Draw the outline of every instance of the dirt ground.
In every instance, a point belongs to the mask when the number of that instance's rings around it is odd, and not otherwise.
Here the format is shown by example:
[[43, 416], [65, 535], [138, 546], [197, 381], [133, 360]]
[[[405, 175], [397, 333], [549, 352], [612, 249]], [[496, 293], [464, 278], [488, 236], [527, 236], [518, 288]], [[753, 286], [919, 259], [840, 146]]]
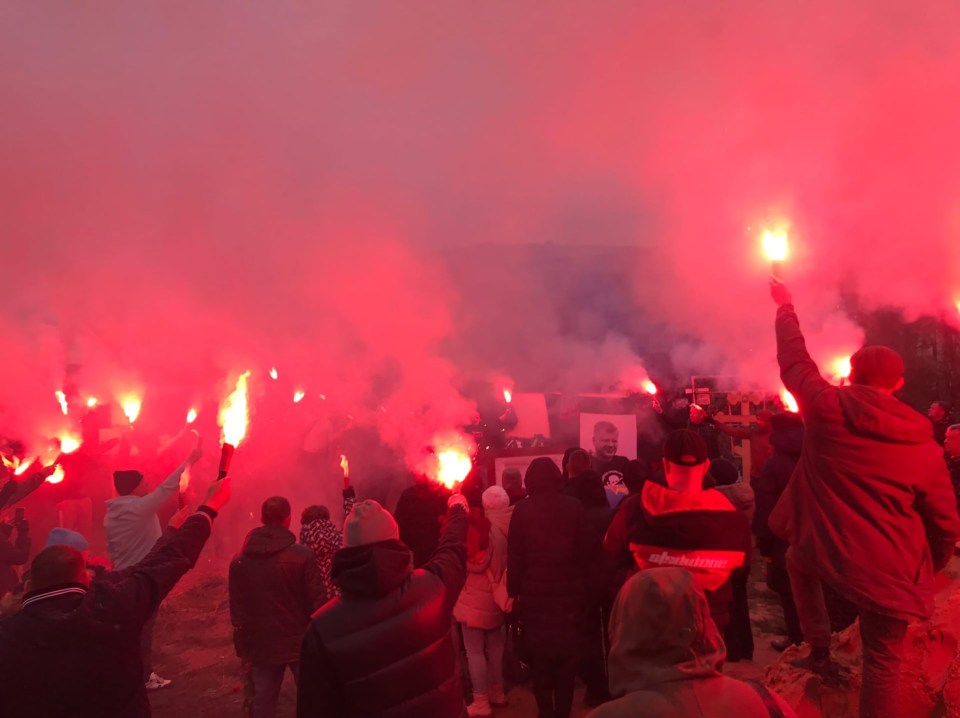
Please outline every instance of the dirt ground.
[[[182, 580], [161, 607], [154, 639], [155, 670], [161, 675], [173, 680], [172, 686], [150, 694], [155, 718], [223, 718], [242, 715], [242, 694], [239, 665], [232, 646], [228, 609], [225, 562], [201, 559], [197, 567]], [[769, 646], [771, 640], [783, 630], [782, 618], [775, 596], [765, 588], [762, 565], [755, 563], [750, 584], [750, 602], [756, 649], [753, 661], [727, 665], [725, 671], [730, 675], [743, 678], [758, 678], [777, 655]], [[498, 718], [523, 718], [536, 716], [535, 702], [528, 686], [518, 686], [509, 691], [509, 705], [495, 712]], [[292, 718], [295, 714], [295, 691], [292, 678], [288, 673], [283, 689], [277, 718]], [[574, 718], [584, 718], [590, 711], [582, 706], [583, 687], [579, 686], [575, 702]]]

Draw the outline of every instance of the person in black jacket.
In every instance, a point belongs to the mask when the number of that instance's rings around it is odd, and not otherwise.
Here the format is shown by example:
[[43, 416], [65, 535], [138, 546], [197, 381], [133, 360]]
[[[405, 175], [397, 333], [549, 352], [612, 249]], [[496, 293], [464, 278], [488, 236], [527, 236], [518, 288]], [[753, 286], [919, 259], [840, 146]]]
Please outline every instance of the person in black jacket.
[[563, 481], [560, 470], [550, 458], [542, 457], [531, 462], [524, 479], [530, 497], [516, 505], [509, 529], [507, 586], [509, 594], [517, 600], [514, 611], [518, 614], [523, 642], [531, 667], [536, 700], [542, 718], [568, 718], [571, 713], [585, 605], [586, 563], [590, 556], [591, 540], [585, 510], [577, 499], [562, 493]]
[[331, 717], [342, 718], [467, 718], [451, 632], [453, 608], [466, 579], [467, 501], [460, 493], [449, 498], [449, 513], [444, 534], [435, 552], [422, 568], [413, 569], [411, 551], [400, 541], [397, 523], [375, 500], [358, 501], [344, 524], [344, 548], [334, 556], [333, 578], [342, 593], [315, 612], [301, 647], [297, 710], [299, 718]]
[[291, 506], [285, 498], [277, 496], [264, 501], [261, 512], [262, 525], [248, 533], [241, 552], [232, 561], [229, 571], [230, 613], [236, 651], [243, 665], [246, 713], [252, 718], [270, 718], [274, 716], [286, 668], [290, 668], [296, 682], [299, 676], [299, 648], [311, 615], [326, 599], [321, 573], [311, 549], [296, 543], [296, 538], [289, 528], [291, 521]]
[[[0, 522], [0, 597], [14, 589], [19, 580], [15, 568], [28, 562], [31, 544], [28, 522], [18, 513], [14, 525]], [[12, 534], [16, 531], [16, 539], [11, 541]]]
[[180, 578], [193, 567], [211, 531], [212, 521], [230, 496], [230, 479], [213, 483], [202, 506], [177, 529], [168, 533], [141, 562], [124, 571], [108, 572], [91, 583], [83, 555], [67, 545], [48, 546], [31, 563], [31, 580], [20, 610], [12, 617], [0, 620], [0, 658], [4, 688], [0, 693], [0, 715], [21, 718], [149, 718], [150, 708], [141, 672], [140, 641], [143, 625]]
[[588, 552], [584, 621], [581, 634], [579, 675], [587, 687], [585, 702], [588, 707], [596, 707], [610, 699], [606, 662], [608, 641], [607, 626], [614, 599], [617, 592], [617, 561], [602, 550], [603, 540], [614, 514], [608, 502], [608, 497], [599, 474], [591, 469], [591, 457], [585, 451], [577, 450], [570, 458], [572, 495], [584, 506], [590, 542]]
[[415, 569], [421, 567], [431, 558], [439, 543], [441, 519], [446, 512], [449, 493], [444, 493], [443, 487], [421, 475], [414, 485], [404, 490], [399, 498], [395, 513], [395, 519], [399, 527], [399, 538], [413, 553]]

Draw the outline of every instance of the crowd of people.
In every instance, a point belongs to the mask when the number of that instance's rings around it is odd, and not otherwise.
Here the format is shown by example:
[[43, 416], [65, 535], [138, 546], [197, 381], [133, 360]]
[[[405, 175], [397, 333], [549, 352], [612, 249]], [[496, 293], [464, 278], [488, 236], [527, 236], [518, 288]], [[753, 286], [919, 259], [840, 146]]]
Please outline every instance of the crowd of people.
[[[797, 398], [799, 413], [764, 413], [750, 429], [732, 428], [693, 405], [688, 426], [667, 433], [656, 472], [618, 455], [616, 426], [600, 421], [594, 429], [593, 450], [569, 449], [559, 467], [550, 457], [535, 458], [523, 473], [511, 467], [491, 486], [474, 474], [453, 492], [423, 477], [403, 493], [393, 513], [374, 500], [358, 498], [345, 470], [342, 507], [309, 506], [301, 513], [299, 537], [291, 531], [293, 508], [281, 495], [263, 500], [260, 526], [250, 531], [228, 570], [229, 609], [236, 653], [242, 665], [245, 713], [256, 718], [273, 717], [288, 668], [296, 684], [298, 716], [423, 716], [442, 718], [490, 716], [507, 703], [509, 685], [530, 681], [540, 718], [570, 718], [578, 677], [593, 718], [643, 716], [793, 716], [791, 708], [764, 686], [723, 675], [724, 664], [752, 658], [755, 649], [746, 592], [754, 548], [765, 559], [767, 585], [780, 597], [786, 630], [774, 647], [810, 646], [794, 665], [819, 676], [824, 685], [843, 688], [848, 678], [830, 655], [832, 635], [859, 619], [864, 654], [860, 715], [873, 718], [897, 715], [899, 669], [908, 621], [930, 617], [933, 604], [933, 574], [946, 565], [960, 536], [960, 430], [939, 401], [925, 418], [893, 396], [904, 382], [904, 362], [888, 347], [864, 347], [852, 357], [850, 384], [838, 387], [824, 380], [808, 354], [789, 292], [774, 281], [778, 359], [785, 387]], [[180, 476], [201, 454], [200, 447], [152, 491], [138, 471], [117, 471], [104, 522], [111, 567], [90, 560], [83, 535], [56, 528], [22, 574], [32, 549], [28, 524], [20, 512], [0, 533], [0, 655], [7, 689], [0, 690], [0, 716], [149, 716], [148, 692], [170, 684], [151, 667], [153, 625], [160, 603], [197, 559], [230, 492], [230, 478], [214, 482], [198, 509], [182, 508], [163, 531], [156, 512], [176, 493]], [[751, 442], [750, 472], [743, 478], [719, 446], [721, 435]], [[50, 468], [0, 487], [0, 508], [14, 505]]]

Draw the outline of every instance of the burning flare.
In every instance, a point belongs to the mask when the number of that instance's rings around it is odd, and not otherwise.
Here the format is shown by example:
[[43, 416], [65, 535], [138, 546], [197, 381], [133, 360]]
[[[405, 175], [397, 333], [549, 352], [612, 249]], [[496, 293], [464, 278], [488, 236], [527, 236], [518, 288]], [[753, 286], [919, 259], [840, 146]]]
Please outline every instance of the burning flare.
[[794, 413], [799, 413], [799, 407], [795, 398], [788, 390], [784, 388], [781, 394], [781, 399], [785, 409], [789, 412]]
[[188, 412], [186, 419], [186, 424], [191, 424], [195, 422], [198, 416], [198, 412], [196, 408], [191, 408]]
[[76, 437], [70, 434], [65, 433], [58, 437], [60, 445], [60, 454], [70, 454], [78, 450], [81, 445], [81, 441]]
[[14, 471], [14, 475], [19, 476], [26, 472], [26, 470], [37, 460], [34, 458], [19, 462]]
[[340, 454], [340, 465], [343, 472], [345, 478], [349, 477], [350, 473], [349, 462], [347, 458], [344, 454]]
[[63, 466], [57, 465], [54, 471], [51, 475], [46, 478], [46, 482], [52, 484], [57, 484], [63, 481], [65, 477]]
[[278, 378], [278, 373], [277, 369], [274, 367], [269, 370], [269, 375], [272, 380], [277, 380]]
[[142, 404], [142, 398], [135, 394], [129, 394], [121, 399], [121, 405], [123, 412], [131, 426], [135, 423], [140, 413]]
[[780, 262], [785, 261], [789, 253], [789, 244], [787, 231], [783, 229], [773, 230], [765, 229], [762, 236], [762, 244], [763, 250], [768, 260], [772, 262]]
[[305, 392], [301, 390], [297, 390], [294, 394], [293, 398], [293, 402], [298, 403], [303, 400], [305, 396]]
[[451, 448], [437, 452], [437, 480], [450, 490], [465, 480], [473, 468], [472, 461], [469, 455], [457, 449]]
[[852, 369], [850, 356], [846, 356], [835, 360], [833, 363], [834, 372], [837, 377], [842, 380], [846, 380], [849, 379]]
[[238, 378], [235, 389], [225, 400], [220, 409], [218, 420], [222, 428], [222, 442], [237, 447], [246, 435], [249, 418], [247, 386], [247, 381], [250, 375], [249, 370]]
[[508, 388], [503, 388], [503, 396], [506, 403], [510, 404], [512, 401], [513, 394], [512, 390]]
[[89, 397], [86, 403], [87, 407], [91, 409], [95, 408], [98, 404], [98, 399], [94, 397]]
[[650, 395], [653, 396], [657, 395], [658, 389], [656, 385], [648, 378], [642, 382], [642, 387], [645, 392]]
[[56, 398], [60, 406], [63, 415], [68, 415], [69, 408], [64, 391], [58, 390], [55, 393]]

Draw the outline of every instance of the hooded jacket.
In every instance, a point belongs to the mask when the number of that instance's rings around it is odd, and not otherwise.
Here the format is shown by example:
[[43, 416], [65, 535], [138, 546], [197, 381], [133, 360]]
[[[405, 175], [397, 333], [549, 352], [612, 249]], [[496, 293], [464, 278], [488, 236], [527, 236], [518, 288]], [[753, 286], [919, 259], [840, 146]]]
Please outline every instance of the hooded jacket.
[[343, 593], [316, 611], [302, 644], [296, 714], [302, 718], [330, 717], [345, 718], [465, 718], [466, 713], [451, 633], [451, 612], [465, 579], [467, 518], [462, 508], [451, 508], [443, 537], [432, 557], [421, 569], [413, 569], [411, 552], [401, 541], [391, 540], [343, 549], [334, 558], [333, 578]]
[[615, 602], [610, 623], [611, 648], [609, 658], [610, 688], [616, 699], [593, 711], [588, 718], [673, 718], [678, 715], [687, 718], [768, 718], [779, 713], [787, 718], [795, 718], [794, 712], [776, 695], [719, 673], [726, 653], [718, 630], [711, 619], [705, 597], [691, 574], [684, 569], [669, 567], [637, 574], [624, 585]]
[[[455, 619], [468, 627], [487, 630], [498, 628], [504, 624], [505, 617], [493, 597], [493, 583], [490, 579], [498, 580], [506, 567], [507, 537], [509, 530], [509, 520], [514, 508], [483, 510], [471, 509], [467, 545], [467, 574], [466, 581], [455, 606], [453, 614]], [[498, 525], [492, 524], [495, 518]]]
[[788, 546], [787, 542], [774, 534], [769, 527], [768, 522], [771, 513], [787, 486], [802, 452], [804, 432], [803, 422], [799, 416], [792, 414], [779, 414], [772, 418], [772, 430], [770, 436], [770, 442], [774, 452], [765, 465], [761, 474], [754, 484], [756, 504], [752, 528], [757, 540], [757, 548], [764, 557], [770, 558], [777, 567], [786, 568], [785, 557]]
[[143, 626], [182, 575], [194, 565], [210, 533], [213, 511], [189, 517], [179, 530], [172, 531], [155, 545], [150, 554], [134, 567], [118, 572], [106, 572], [87, 587], [74, 582], [26, 594], [20, 612], [0, 622], [0, 662], [3, 687], [0, 691], [0, 716], [24, 718], [146, 718], [151, 714], [143, 679], [140, 649]]
[[247, 536], [241, 551], [232, 561], [229, 570], [229, 593], [231, 622], [234, 628], [234, 642], [238, 657], [251, 663], [276, 665], [295, 662], [299, 659], [300, 645], [312, 612], [326, 601], [321, 574], [310, 548], [295, 544], [295, 536], [283, 526], [261, 526], [251, 531]]
[[776, 325], [781, 380], [798, 402], [806, 429], [800, 461], [788, 486], [771, 515], [769, 523], [776, 534], [786, 539], [796, 560], [861, 609], [896, 618], [928, 617], [933, 611], [933, 575], [949, 561], [960, 529], [956, 500], [928, 419], [892, 396], [867, 385], [836, 387], [824, 380], [807, 351], [796, 314], [791, 304], [779, 308]]
[[534, 653], [568, 656], [576, 652], [585, 601], [586, 568], [590, 555], [591, 538], [584, 508], [578, 500], [562, 493], [563, 481], [559, 468], [548, 458], [537, 458], [528, 468], [525, 480], [529, 497], [515, 506], [509, 530], [507, 587], [510, 596], [520, 599], [514, 610], [520, 619], [526, 647]]
[[613, 518], [614, 510], [610, 508], [607, 494], [602, 483], [602, 478], [595, 471], [590, 470], [572, 478], [570, 483], [574, 497], [581, 502], [585, 511], [587, 527], [590, 537], [589, 557], [586, 576], [587, 598], [587, 607], [602, 606], [609, 607], [617, 590], [617, 564], [616, 559], [603, 551], [603, 540]]

